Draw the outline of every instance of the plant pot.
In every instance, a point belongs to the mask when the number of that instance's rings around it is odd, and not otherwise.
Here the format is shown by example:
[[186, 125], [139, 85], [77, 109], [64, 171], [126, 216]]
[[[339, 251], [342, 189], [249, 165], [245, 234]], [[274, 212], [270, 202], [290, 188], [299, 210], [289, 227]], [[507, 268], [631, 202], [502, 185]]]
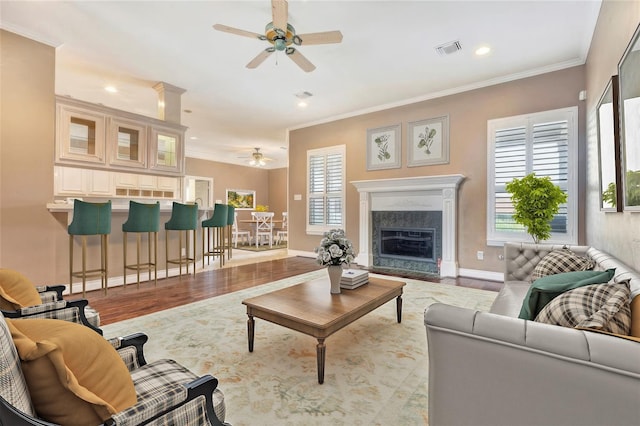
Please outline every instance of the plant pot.
[[327, 268], [331, 285], [331, 294], [337, 294], [341, 293], [340, 283], [342, 275], [342, 265], [329, 265]]

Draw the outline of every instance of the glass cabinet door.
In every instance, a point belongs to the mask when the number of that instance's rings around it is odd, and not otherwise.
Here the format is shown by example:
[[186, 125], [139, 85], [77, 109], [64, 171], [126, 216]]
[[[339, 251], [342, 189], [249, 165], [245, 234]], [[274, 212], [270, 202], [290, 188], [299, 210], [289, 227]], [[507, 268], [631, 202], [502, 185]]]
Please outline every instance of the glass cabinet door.
[[147, 127], [136, 123], [121, 119], [112, 118], [110, 121], [110, 128], [108, 140], [108, 144], [111, 150], [110, 161], [111, 165], [116, 165], [130, 167], [145, 168], [147, 165]]
[[67, 162], [83, 162], [105, 164], [105, 116], [102, 114], [66, 106], [62, 105], [58, 105], [56, 143], [56, 153], [58, 161]]
[[184, 160], [183, 136], [179, 133], [171, 130], [156, 127], [152, 127], [152, 134], [151, 169], [176, 172], [182, 172]]

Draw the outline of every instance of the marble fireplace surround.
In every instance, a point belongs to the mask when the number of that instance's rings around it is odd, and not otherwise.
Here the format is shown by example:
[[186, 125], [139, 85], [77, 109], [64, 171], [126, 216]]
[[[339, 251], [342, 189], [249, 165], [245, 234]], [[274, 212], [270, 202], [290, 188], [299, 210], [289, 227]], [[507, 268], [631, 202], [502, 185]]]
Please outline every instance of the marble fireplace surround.
[[368, 267], [373, 264], [371, 211], [442, 211], [442, 256], [440, 270], [440, 277], [458, 277], [457, 244], [456, 230], [457, 226], [457, 201], [459, 185], [465, 177], [459, 173], [450, 175], [427, 176], [404, 178], [354, 181], [350, 182], [356, 187], [360, 195], [359, 204], [359, 251], [356, 261], [360, 265]]

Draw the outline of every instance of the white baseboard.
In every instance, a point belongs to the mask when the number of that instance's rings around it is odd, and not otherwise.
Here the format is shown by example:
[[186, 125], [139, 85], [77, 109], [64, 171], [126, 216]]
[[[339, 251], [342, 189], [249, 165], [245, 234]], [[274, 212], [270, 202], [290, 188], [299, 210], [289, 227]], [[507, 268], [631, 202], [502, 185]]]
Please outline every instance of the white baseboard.
[[504, 274], [500, 272], [496, 272], [480, 270], [471, 269], [463, 268], [459, 268], [458, 273], [459, 271], [459, 276], [463, 277], [479, 279], [484, 280], [502, 282], [504, 279]]
[[[123, 276], [109, 277], [106, 284], [108, 288], [123, 286], [124, 282]], [[101, 290], [101, 281], [98, 279], [86, 280], [86, 291]], [[74, 277], [73, 286], [73, 294], [82, 294], [82, 281], [78, 278]], [[127, 286], [133, 285], [137, 285], [137, 273], [127, 274]], [[165, 268], [158, 268], [157, 273], [157, 279], [159, 280], [167, 277]], [[179, 276], [179, 268], [171, 268], [168, 272], [168, 277]], [[145, 283], [148, 282], [147, 277], [149, 276], [147, 271], [145, 271], [140, 273], [141, 283]], [[62, 294], [69, 295], [69, 284], [65, 283], [66, 289]], [[196, 264], [196, 273], [203, 271], [201, 265]], [[153, 271], [151, 275], [151, 280], [153, 280]], [[192, 271], [191, 266], [188, 270]]]

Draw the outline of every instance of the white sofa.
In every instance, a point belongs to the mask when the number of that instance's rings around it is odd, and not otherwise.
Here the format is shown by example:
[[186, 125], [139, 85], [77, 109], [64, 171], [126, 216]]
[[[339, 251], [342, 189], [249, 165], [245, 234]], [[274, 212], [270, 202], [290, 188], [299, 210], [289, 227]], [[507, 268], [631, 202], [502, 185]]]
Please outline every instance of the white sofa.
[[[613, 336], [519, 319], [520, 307], [530, 284], [528, 280], [535, 266], [548, 252], [561, 246], [525, 244], [506, 244], [505, 249], [505, 284], [488, 313], [441, 304], [433, 304], [426, 310], [424, 319], [427, 333], [429, 361], [429, 422], [430, 426], [449, 425], [499, 426], [534, 425], [604, 425], [619, 426], [640, 424], [640, 343]], [[598, 271], [616, 267], [615, 280], [629, 279], [632, 297], [640, 295], [640, 275], [613, 257], [592, 247], [582, 246], [568, 246], [573, 252], [594, 259]]]

